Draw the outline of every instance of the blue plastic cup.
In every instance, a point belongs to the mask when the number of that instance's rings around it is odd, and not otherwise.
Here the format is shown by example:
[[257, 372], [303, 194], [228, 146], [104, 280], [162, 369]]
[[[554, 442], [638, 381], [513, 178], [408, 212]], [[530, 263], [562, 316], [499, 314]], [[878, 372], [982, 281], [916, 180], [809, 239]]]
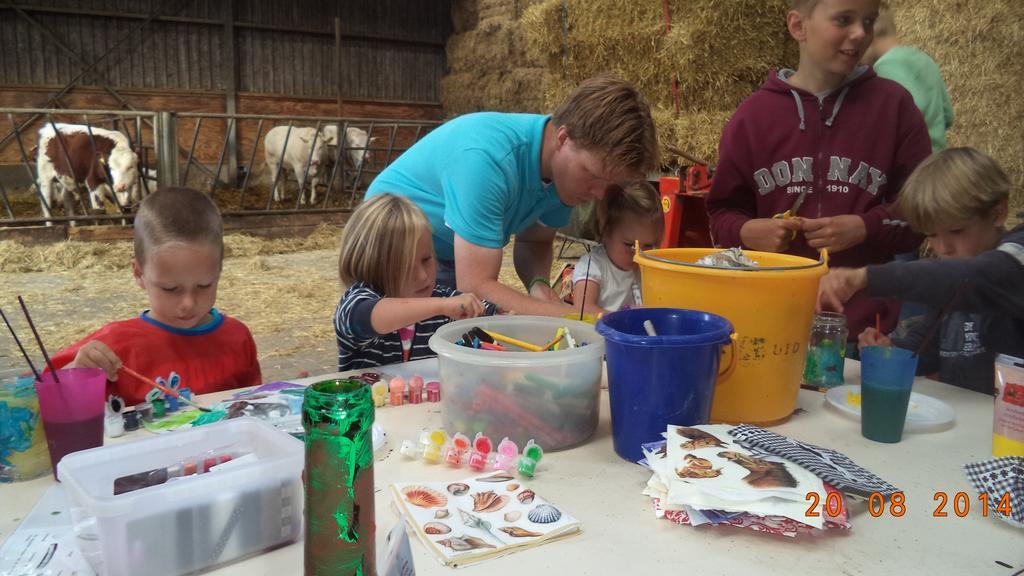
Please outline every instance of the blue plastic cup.
[[[731, 323], [723, 317], [700, 311], [670, 308], [640, 308], [620, 311], [605, 315], [596, 324], [597, 331], [605, 338], [613, 443], [616, 454], [633, 463], [643, 458], [641, 444], [660, 440], [668, 425], [689, 426], [708, 423], [718, 372], [722, 345], [730, 342], [733, 329]], [[651, 321], [658, 336], [648, 336], [644, 327], [645, 320]]]
[[895, 347], [872, 346], [861, 349], [861, 427], [863, 436], [874, 441], [889, 443], [897, 443], [901, 441], [911, 393], [916, 371], [918, 359], [911, 351]]

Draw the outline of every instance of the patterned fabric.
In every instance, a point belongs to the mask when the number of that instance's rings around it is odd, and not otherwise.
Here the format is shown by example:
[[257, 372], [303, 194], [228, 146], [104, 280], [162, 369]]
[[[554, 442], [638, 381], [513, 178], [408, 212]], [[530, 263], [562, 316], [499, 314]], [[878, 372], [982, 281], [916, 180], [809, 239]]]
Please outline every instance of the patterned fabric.
[[[978, 492], [987, 494], [990, 509], [1012, 525], [1024, 528], [1024, 457], [1016, 456], [1008, 456], [964, 465], [965, 473]], [[1009, 500], [1011, 514], [1008, 518], [997, 509], [1004, 498], [1006, 494], [1010, 495]]]
[[836, 451], [801, 442], [755, 426], [742, 425], [729, 431], [739, 444], [745, 447], [762, 451], [791, 461], [805, 468], [841, 492], [867, 497], [876, 492], [888, 496], [902, 491], [855, 463], [845, 455]]

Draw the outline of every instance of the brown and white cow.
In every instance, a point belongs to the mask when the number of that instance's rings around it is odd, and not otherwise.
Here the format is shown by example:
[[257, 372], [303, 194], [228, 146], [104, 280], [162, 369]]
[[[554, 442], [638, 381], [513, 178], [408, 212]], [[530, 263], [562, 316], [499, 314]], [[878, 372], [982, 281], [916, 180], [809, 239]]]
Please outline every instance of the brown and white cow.
[[[51, 207], [63, 205], [68, 215], [73, 215], [79, 199], [77, 195], [79, 185], [84, 185], [89, 193], [90, 206], [95, 210], [103, 210], [103, 198], [114, 200], [115, 194], [120, 206], [127, 208], [130, 204], [141, 200], [141, 190], [139, 184], [138, 159], [125, 135], [120, 132], [93, 127], [91, 139], [88, 127], [83, 125], [55, 124], [62, 138], [57, 138], [53, 126], [48, 124], [39, 130], [39, 139], [36, 162], [44, 217], [51, 217]], [[53, 188], [56, 181], [58, 189]], [[109, 169], [109, 177], [105, 166]]]

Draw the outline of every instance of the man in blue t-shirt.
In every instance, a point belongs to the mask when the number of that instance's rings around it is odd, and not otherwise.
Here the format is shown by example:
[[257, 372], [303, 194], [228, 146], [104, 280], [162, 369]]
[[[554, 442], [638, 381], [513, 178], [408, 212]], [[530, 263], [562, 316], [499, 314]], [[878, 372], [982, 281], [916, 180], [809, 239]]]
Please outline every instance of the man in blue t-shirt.
[[[415, 144], [375, 178], [365, 196], [389, 192], [408, 197], [424, 211], [431, 223], [435, 251], [438, 262], [438, 282], [478, 296], [519, 314], [563, 315], [573, 310], [561, 301], [549, 283], [556, 229], [568, 223], [572, 207], [602, 197], [610, 184], [642, 177], [656, 165], [657, 153], [655, 130], [648, 106], [633, 87], [617, 77], [602, 75], [582, 82], [550, 116], [488, 112], [469, 114], [444, 123]], [[529, 292], [529, 298], [498, 282], [503, 248], [515, 234], [514, 267]]]

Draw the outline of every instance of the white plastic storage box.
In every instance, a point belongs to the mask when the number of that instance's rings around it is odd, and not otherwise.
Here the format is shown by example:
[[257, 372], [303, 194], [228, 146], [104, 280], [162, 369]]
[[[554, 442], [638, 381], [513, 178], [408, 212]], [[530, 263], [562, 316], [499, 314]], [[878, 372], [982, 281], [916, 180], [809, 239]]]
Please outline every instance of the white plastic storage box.
[[[462, 320], [442, 326], [429, 340], [430, 347], [438, 354], [442, 389], [442, 418], [444, 426], [450, 433], [461, 431], [472, 439], [477, 431], [490, 436], [495, 445], [506, 435], [521, 447], [532, 438], [545, 450], [556, 450], [579, 445], [591, 437], [598, 423], [604, 340], [590, 324], [567, 319], [533, 316], [490, 316]], [[509, 352], [470, 348], [454, 344], [474, 326], [541, 346], [553, 339], [559, 327], [568, 327], [575, 341], [583, 345], [569, 350], [563, 342], [559, 351], [530, 352], [508, 345]]]
[[[302, 530], [304, 443], [256, 419], [241, 418], [71, 454], [58, 464], [58, 475], [67, 492], [77, 545], [98, 574], [110, 576], [132, 575], [159, 576], [185, 574], [252, 554], [298, 539]], [[254, 462], [239, 461], [235, 465], [114, 495], [115, 479], [169, 466], [201, 456], [254, 454]]]

